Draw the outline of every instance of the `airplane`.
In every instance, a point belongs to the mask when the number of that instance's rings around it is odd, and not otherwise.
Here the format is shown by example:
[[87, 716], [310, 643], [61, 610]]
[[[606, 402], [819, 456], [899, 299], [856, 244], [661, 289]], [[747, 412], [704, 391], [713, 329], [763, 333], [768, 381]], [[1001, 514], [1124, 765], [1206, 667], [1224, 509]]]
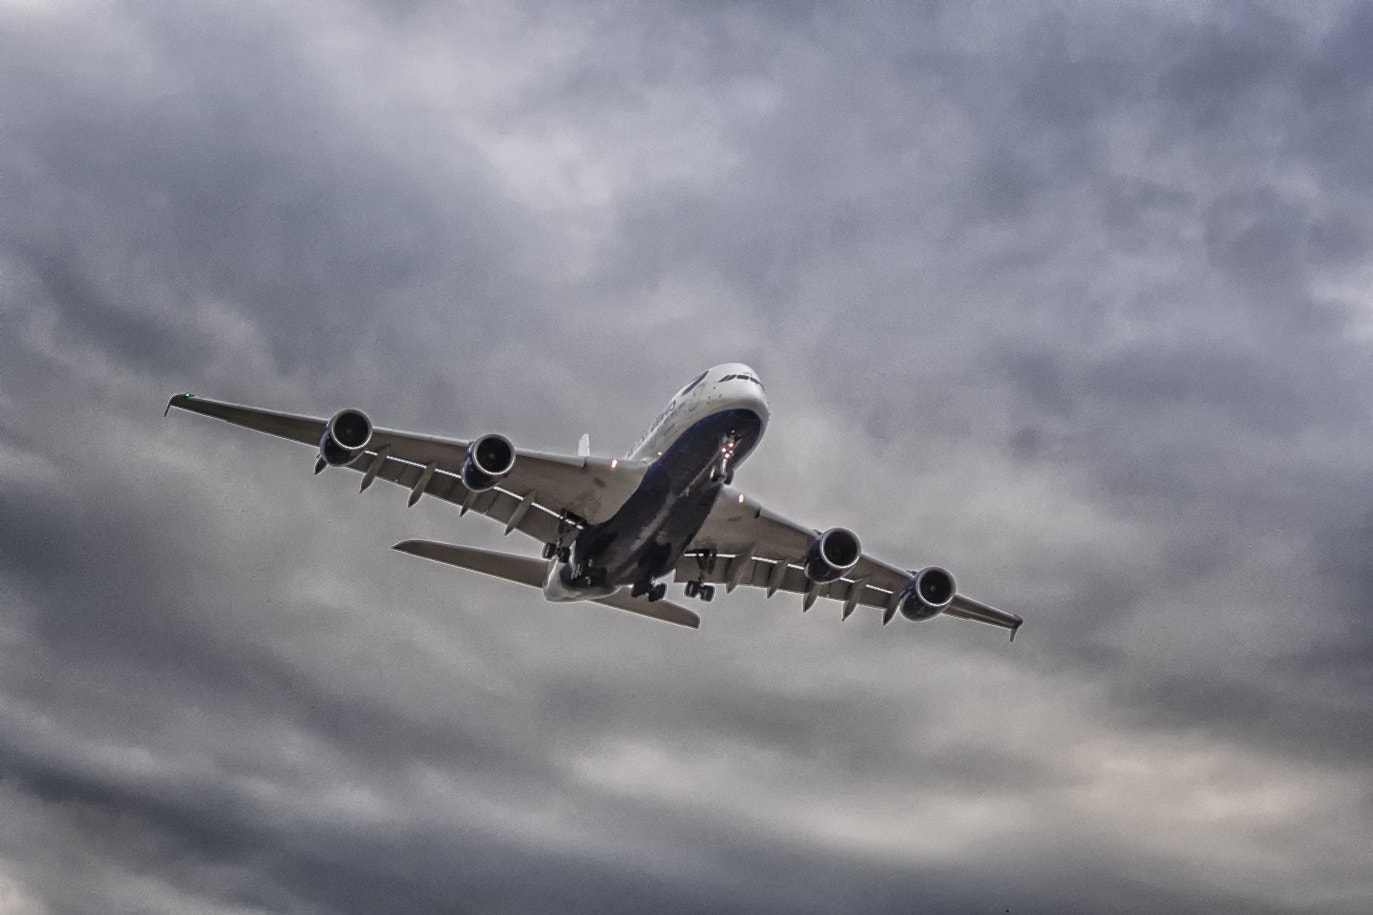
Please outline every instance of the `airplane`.
[[813, 529], [781, 517], [733, 487], [734, 474], [759, 443], [770, 417], [765, 390], [756, 372], [743, 363], [725, 363], [702, 371], [676, 393], [629, 453], [620, 458], [592, 457], [584, 435], [574, 456], [519, 450], [504, 435], [489, 433], [467, 442], [377, 428], [361, 409], [343, 409], [327, 420], [219, 402], [187, 393], [171, 396], [163, 416], [175, 407], [318, 448], [314, 472], [343, 467], [361, 473], [361, 492], [380, 479], [408, 488], [410, 507], [427, 494], [490, 518], [543, 544], [542, 559], [419, 539], [394, 544], [397, 551], [541, 589], [549, 602], [589, 601], [690, 628], [701, 625], [698, 613], [665, 600], [668, 578], [683, 585], [684, 597], [710, 603], [721, 584], [729, 593], [742, 585], [803, 595], [803, 612], [821, 597], [841, 602], [843, 620], [861, 606], [879, 609], [884, 626], [898, 613], [914, 622], [945, 615], [1018, 631], [1024, 620], [958, 593], [951, 573], [934, 565], [911, 571], [865, 555], [857, 535], [844, 528]]

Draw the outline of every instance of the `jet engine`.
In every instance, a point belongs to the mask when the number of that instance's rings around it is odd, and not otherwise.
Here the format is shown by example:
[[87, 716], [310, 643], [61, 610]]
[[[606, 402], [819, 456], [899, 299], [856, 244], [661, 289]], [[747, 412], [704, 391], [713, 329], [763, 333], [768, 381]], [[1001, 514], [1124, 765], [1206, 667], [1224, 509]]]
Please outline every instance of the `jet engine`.
[[508, 439], [498, 434], [488, 434], [473, 441], [468, 448], [462, 464], [460, 473], [463, 483], [469, 490], [478, 492], [492, 489], [512, 471], [515, 461], [515, 449]]
[[856, 565], [862, 554], [859, 538], [850, 530], [835, 527], [819, 534], [810, 547], [805, 557], [804, 570], [808, 580], [817, 583], [825, 583], [837, 580]]
[[346, 409], [339, 412], [327, 423], [319, 445], [320, 457], [325, 464], [336, 467], [347, 465], [363, 453], [371, 438], [373, 429], [371, 421], [363, 412], [353, 409]]
[[940, 567], [929, 567], [914, 574], [901, 593], [900, 613], [908, 620], [919, 621], [930, 619], [940, 614], [952, 601], [956, 593], [956, 585], [950, 573]]

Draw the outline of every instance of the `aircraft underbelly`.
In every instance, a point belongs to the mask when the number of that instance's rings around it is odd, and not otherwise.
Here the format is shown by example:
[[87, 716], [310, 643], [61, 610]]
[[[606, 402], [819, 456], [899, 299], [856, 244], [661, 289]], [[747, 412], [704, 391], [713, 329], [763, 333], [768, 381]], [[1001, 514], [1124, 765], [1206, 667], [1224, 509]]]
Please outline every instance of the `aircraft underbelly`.
[[757, 443], [763, 429], [761, 418], [751, 410], [733, 409], [711, 414], [692, 425], [648, 468], [638, 488], [612, 518], [581, 533], [574, 549], [574, 563], [586, 559], [605, 572], [604, 584], [622, 586], [668, 574], [704, 524], [724, 481], [712, 478], [711, 470], [719, 464], [721, 442], [732, 434], [736, 443], [731, 468], [743, 460]]

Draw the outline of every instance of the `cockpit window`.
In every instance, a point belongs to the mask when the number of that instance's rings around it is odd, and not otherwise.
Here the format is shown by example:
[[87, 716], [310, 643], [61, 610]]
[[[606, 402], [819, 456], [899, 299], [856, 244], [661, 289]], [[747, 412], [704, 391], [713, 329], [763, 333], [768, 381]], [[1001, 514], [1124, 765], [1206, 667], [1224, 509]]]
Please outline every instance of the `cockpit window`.
[[736, 373], [722, 377], [719, 382], [726, 382], [732, 380], [744, 380], [752, 383], [763, 389], [761, 381], [753, 375], [744, 373]]

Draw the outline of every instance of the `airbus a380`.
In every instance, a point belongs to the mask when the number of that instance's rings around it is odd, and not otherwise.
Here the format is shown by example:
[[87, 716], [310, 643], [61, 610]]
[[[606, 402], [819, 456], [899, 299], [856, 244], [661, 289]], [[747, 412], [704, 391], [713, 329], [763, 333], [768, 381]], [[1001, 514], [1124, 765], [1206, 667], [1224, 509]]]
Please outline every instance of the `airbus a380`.
[[703, 371], [678, 391], [631, 452], [622, 458], [592, 458], [584, 438], [576, 457], [520, 450], [501, 434], [487, 434], [469, 442], [380, 429], [360, 410], [346, 409], [325, 420], [218, 402], [187, 394], [174, 395], [167, 404], [319, 448], [314, 472], [340, 466], [362, 473], [361, 491], [380, 478], [408, 489], [410, 506], [428, 494], [491, 518], [544, 544], [542, 558], [411, 539], [394, 545], [396, 550], [541, 589], [549, 601], [590, 601], [688, 627], [700, 626], [696, 612], [666, 601], [667, 578], [684, 584], [685, 597], [710, 602], [718, 584], [730, 591], [741, 585], [803, 594], [803, 610], [822, 597], [842, 602], [845, 620], [861, 605], [879, 609], [884, 625], [898, 613], [915, 622], [946, 614], [1018, 631], [1023, 619], [958, 594], [952, 575], [938, 566], [909, 571], [863, 554], [857, 535], [843, 528], [811, 529], [774, 514], [731, 486], [737, 469], [760, 442], [770, 416], [764, 389], [756, 373], [746, 365], [731, 362]]

